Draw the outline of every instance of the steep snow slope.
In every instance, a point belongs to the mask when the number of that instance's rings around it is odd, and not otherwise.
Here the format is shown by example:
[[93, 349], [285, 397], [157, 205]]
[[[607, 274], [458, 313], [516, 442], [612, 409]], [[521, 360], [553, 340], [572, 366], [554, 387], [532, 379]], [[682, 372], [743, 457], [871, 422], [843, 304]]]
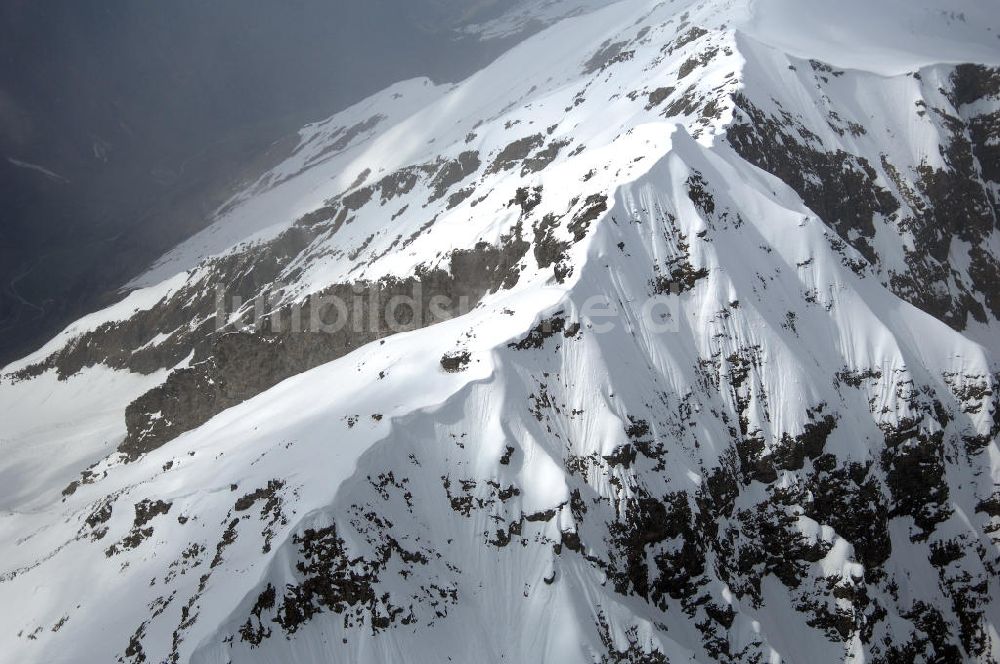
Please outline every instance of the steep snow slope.
[[[1000, 658], [997, 603], [1000, 401], [995, 353], [1000, 307], [1000, 71], [995, 70], [997, 11], [924, 2], [902, 6], [890, 25], [886, 6], [817, 6], [807, 23], [798, 4], [776, 0], [654, 3], [632, 0], [561, 21], [450, 90], [422, 81], [406, 82], [304, 131], [297, 153], [235, 198], [209, 231], [164, 258], [124, 303], [77, 323], [37, 354], [7, 368], [0, 389], [0, 431], [5, 453], [0, 578], [3, 661], [381, 662], [994, 661]], [[262, 310], [285, 316], [309, 294], [348, 296], [363, 306], [344, 313], [353, 324], [333, 334], [290, 332], [287, 323], [245, 327], [259, 295]], [[370, 307], [416, 289], [472, 304], [395, 328]], [[219, 287], [245, 301], [217, 332], [216, 300]]]
[[904, 74], [932, 64], [975, 62], [994, 65], [1000, 62], [998, 43], [1000, 36], [996, 8], [989, 3], [976, 0], [956, 0], [952, 2], [908, 2], [904, 0], [881, 0], [875, 3], [862, 0], [846, 0], [835, 4], [816, 0], [755, 0], [752, 15], [740, 29], [757, 39], [800, 58], [815, 58], [837, 67], [874, 72], [887, 76]]

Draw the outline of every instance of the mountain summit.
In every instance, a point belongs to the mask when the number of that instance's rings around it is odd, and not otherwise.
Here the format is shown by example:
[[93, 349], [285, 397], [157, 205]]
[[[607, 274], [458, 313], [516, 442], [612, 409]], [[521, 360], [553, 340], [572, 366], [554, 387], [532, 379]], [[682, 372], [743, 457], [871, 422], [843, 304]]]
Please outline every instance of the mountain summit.
[[209, 226], [152, 265], [120, 303], [74, 323], [41, 350], [5, 368], [0, 386], [0, 532], [1, 662], [602, 662], [995, 662], [1000, 660], [1000, 449], [1000, 9], [972, 1], [628, 0], [604, 7], [563, 2], [524, 5], [469, 30], [492, 36], [535, 22], [552, 24], [459, 85], [404, 81], [327, 120], [304, 127], [286, 154], [217, 211]]

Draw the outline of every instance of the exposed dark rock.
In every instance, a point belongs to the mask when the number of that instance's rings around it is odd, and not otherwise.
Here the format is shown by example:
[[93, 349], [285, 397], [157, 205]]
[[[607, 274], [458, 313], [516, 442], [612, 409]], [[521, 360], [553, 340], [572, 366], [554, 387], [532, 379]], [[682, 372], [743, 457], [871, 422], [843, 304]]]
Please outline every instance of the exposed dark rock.
[[648, 102], [646, 106], [646, 110], [651, 110], [665, 101], [672, 95], [675, 90], [673, 87], [661, 87], [654, 90], [648, 94]]
[[118, 543], [113, 545], [106, 550], [106, 555], [110, 557], [119, 553], [123, 550], [129, 550], [137, 548], [144, 541], [153, 535], [153, 528], [146, 525], [158, 516], [167, 514], [173, 505], [160, 500], [152, 501], [147, 499], [135, 504], [135, 516], [132, 531]]
[[525, 338], [518, 342], [507, 344], [511, 348], [519, 350], [538, 349], [542, 348], [546, 340], [560, 333], [567, 338], [575, 335], [571, 334], [564, 317], [560, 315], [557, 315], [544, 320], [531, 330]]
[[[784, 433], [779, 447], [773, 451], [772, 456], [776, 467], [783, 470], [801, 470], [806, 458], [814, 460], [823, 452], [828, 438], [837, 425], [837, 419], [831, 415], [827, 415], [818, 421], [808, 422], [803, 433], [794, 437]], [[820, 406], [815, 413], [811, 411], [810, 416], [821, 413], [824, 406]]]
[[522, 209], [522, 215], [527, 215], [541, 203], [543, 190], [541, 186], [532, 188], [524, 187], [518, 188], [515, 193], [515, 197], [509, 202], [508, 206], [517, 205]]
[[747, 122], [733, 125], [727, 135], [731, 143], [744, 159], [780, 178], [793, 188], [815, 212], [872, 263], [877, 263], [878, 259], [868, 240], [875, 236], [873, 219], [876, 214], [888, 217], [898, 211], [900, 206], [890, 193], [876, 183], [876, 173], [869, 161], [842, 151], [827, 152], [815, 135], [788, 115], [781, 118], [770, 117], [753, 105], [745, 96], [739, 94], [734, 97], [737, 108], [746, 116]]
[[700, 27], [696, 26], [691, 28], [673, 42], [664, 47], [663, 51], [671, 55], [676, 51], [696, 41], [702, 37], [708, 35], [708, 31]]
[[[449, 270], [431, 269], [404, 280], [387, 279], [376, 283], [335, 285], [307, 301], [299, 310], [299, 319], [306, 330], [295, 332], [295, 311], [288, 306], [275, 315], [263, 321], [259, 332], [228, 332], [217, 336], [203, 352], [208, 358], [189, 367], [172, 372], [165, 383], [135, 400], [125, 412], [128, 436], [119, 449], [132, 459], [209, 420], [214, 415], [244, 401], [287, 378], [340, 357], [361, 346], [399, 331], [414, 329], [438, 322], [441, 315], [451, 316], [475, 305], [487, 292], [517, 283], [514, 267], [528, 247], [520, 238], [506, 238], [502, 248], [481, 244], [472, 250], [453, 252]], [[369, 301], [386, 303], [396, 296], [418, 299], [409, 311], [392, 311], [396, 319], [391, 321], [384, 307], [376, 307], [378, 320], [368, 320]], [[346, 307], [347, 320], [339, 320], [340, 312], [325, 304], [334, 299], [348, 303], [359, 297], [365, 300], [361, 320], [352, 319], [356, 307]], [[434, 296], [444, 296], [448, 305], [437, 311], [429, 305]]]
[[949, 501], [949, 489], [945, 476], [945, 464], [943, 456], [943, 432], [929, 433], [918, 421], [904, 420], [897, 426], [884, 426], [886, 448], [880, 457], [892, 498], [890, 517], [906, 515], [912, 517], [920, 532], [913, 535], [913, 540], [926, 540], [934, 530], [937, 524], [948, 518], [952, 511]]
[[85, 520], [85, 524], [90, 528], [91, 532], [90, 536], [92, 540], [98, 540], [103, 538], [107, 532], [107, 528], [105, 525], [110, 519], [113, 513], [113, 501], [110, 499], [105, 499], [100, 502]]
[[835, 531], [853, 545], [857, 559], [866, 566], [866, 573], [878, 578], [880, 566], [888, 559], [891, 552], [891, 543], [888, 532], [889, 509], [877, 475], [872, 472], [872, 464], [863, 465], [856, 463], [839, 465], [832, 455], [823, 455], [814, 461], [814, 471], [806, 486], [811, 495], [803, 503], [806, 514], [818, 522], [833, 527]]
[[867, 381], [876, 382], [882, 379], [882, 373], [879, 369], [856, 370], [846, 368], [837, 374], [837, 379], [841, 382], [855, 388], [860, 388]]
[[637, 457], [637, 450], [628, 444], [625, 444], [614, 450], [612, 454], [603, 457], [606, 462], [611, 466], [618, 466], [627, 469], [634, 463]]
[[524, 164], [522, 170], [522, 176], [526, 176], [543, 170], [557, 158], [560, 151], [565, 147], [569, 145], [571, 141], [567, 140], [558, 140], [550, 143], [542, 150], [540, 150], [530, 157], [524, 160]]
[[678, 69], [678, 80], [684, 79], [699, 67], [705, 66], [709, 63], [719, 54], [719, 48], [710, 48], [697, 55], [686, 60]]
[[509, 144], [504, 148], [500, 152], [487, 170], [487, 174], [495, 174], [504, 171], [509, 170], [526, 159], [530, 153], [544, 144], [545, 140], [543, 134], [535, 134], [517, 140]]
[[272, 610], [276, 603], [276, 589], [269, 583], [265, 590], [260, 594], [251, 610], [251, 615], [239, 630], [242, 641], [248, 642], [254, 647], [258, 646], [266, 639], [271, 637], [272, 633], [271, 628], [263, 623], [262, 613]]
[[533, 252], [539, 268], [546, 268], [555, 264], [558, 271], [559, 264], [565, 259], [565, 252], [570, 243], [555, 239], [554, 232], [559, 226], [561, 220], [551, 213], [546, 215], [534, 225], [534, 235]]
[[584, 64], [583, 72], [588, 75], [597, 73], [607, 68], [616, 63], [626, 61], [634, 57], [634, 51], [625, 51], [630, 42], [624, 41], [615, 42], [607, 41], [602, 44], [600, 49]]
[[[701, 577], [705, 569], [704, 553], [700, 546], [700, 539], [696, 533], [687, 494], [679, 492], [658, 500], [644, 493], [629, 501], [620, 521], [608, 524], [614, 554], [610, 561], [611, 573], [617, 591], [624, 594], [630, 590], [663, 608], [663, 599], [668, 596], [678, 600], [692, 598], [705, 582]], [[650, 567], [649, 560], [655, 561], [655, 567]]]
[[[1000, 318], [1000, 262], [981, 247], [986, 237], [997, 230], [999, 204], [995, 184], [1000, 181], [1000, 153], [995, 138], [1000, 135], [1000, 112], [970, 116], [966, 109], [973, 102], [995, 93], [998, 70], [974, 66], [959, 66], [953, 74], [949, 93], [959, 115], [955, 116], [937, 107], [919, 111], [924, 114], [931, 112], [950, 138], [941, 150], [947, 167], [937, 170], [925, 164], [905, 174], [884, 155], [881, 160], [881, 175], [891, 186], [882, 185], [876, 167], [861, 156], [825, 149], [819, 139], [794, 117], [785, 112], [769, 117], [741, 94], [733, 98], [743, 119], [728, 129], [728, 139], [744, 159], [784, 180], [816, 213], [872, 264], [878, 266], [880, 259], [869, 241], [875, 236], [875, 220], [880, 217], [895, 225], [894, 231], [913, 236], [913, 249], [904, 247], [906, 270], [887, 274], [890, 287], [899, 296], [960, 331], [964, 329], [970, 317], [985, 323], [988, 313]], [[964, 274], [953, 271], [950, 256], [955, 239], [970, 243], [968, 271]], [[820, 78], [842, 74], [821, 63], [812, 63]]]
[[[456, 159], [446, 162], [435, 176], [431, 184], [433, 191], [430, 201], [433, 201], [443, 197], [452, 187], [477, 172], [481, 165], [479, 153], [475, 151], [464, 151]], [[449, 206], [454, 207], [450, 198]]]
[[[377, 577], [378, 567], [364, 560], [354, 561], [346, 552], [344, 540], [339, 537], [335, 525], [320, 530], [308, 529], [300, 535], [295, 535], [293, 541], [299, 548], [300, 560], [295, 564], [301, 580], [297, 585], [286, 588], [274, 620], [286, 633], [292, 634], [321, 611], [331, 611], [342, 614], [349, 608], [362, 605], [376, 611], [379, 601], [372, 586]], [[263, 610], [273, 606], [274, 589], [265, 589], [258, 601]], [[259, 630], [254, 637], [261, 636]]]
[[580, 242], [586, 235], [587, 231], [592, 223], [600, 218], [608, 210], [607, 196], [600, 194], [594, 194], [587, 197], [583, 204], [583, 208], [573, 217], [572, 221], [568, 224], [567, 229], [572, 233], [574, 242]]
[[442, 357], [440, 362], [443, 370], [449, 373], [457, 373], [463, 371], [468, 365], [471, 360], [471, 356], [469, 352], [458, 352], [460, 353], [447, 354]]
[[[316, 230], [296, 225], [270, 243], [211, 260], [205, 267], [206, 279], [188, 285], [173, 293], [149, 309], [137, 312], [127, 320], [106, 323], [80, 336], [38, 364], [24, 370], [32, 373], [54, 368], [62, 380], [85, 368], [99, 364], [145, 374], [174, 366], [194, 352], [194, 361], [201, 361], [208, 357], [217, 325], [215, 317], [218, 307], [215, 291], [205, 284], [223, 286], [228, 297], [249, 301], [256, 297], [260, 289], [276, 281], [284, 267], [315, 238]], [[171, 336], [155, 346], [149, 343], [163, 333]], [[192, 321], [201, 322], [192, 328]]]

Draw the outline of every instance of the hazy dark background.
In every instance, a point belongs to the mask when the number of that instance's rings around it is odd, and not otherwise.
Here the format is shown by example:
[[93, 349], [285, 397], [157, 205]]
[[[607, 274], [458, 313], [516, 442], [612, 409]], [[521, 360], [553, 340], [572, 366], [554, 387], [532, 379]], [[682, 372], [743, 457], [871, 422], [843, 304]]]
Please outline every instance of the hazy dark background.
[[[0, 366], [31, 351], [73, 319], [117, 297], [116, 290], [155, 258], [205, 225], [210, 211], [225, 199], [237, 182], [260, 164], [267, 146], [308, 122], [320, 119], [398, 80], [425, 74], [439, 82], [460, 79], [478, 69], [511, 44], [457, 40], [453, 27], [495, 14], [501, 7], [491, 0], [0, 0]], [[14, 162], [44, 167], [50, 175]]]

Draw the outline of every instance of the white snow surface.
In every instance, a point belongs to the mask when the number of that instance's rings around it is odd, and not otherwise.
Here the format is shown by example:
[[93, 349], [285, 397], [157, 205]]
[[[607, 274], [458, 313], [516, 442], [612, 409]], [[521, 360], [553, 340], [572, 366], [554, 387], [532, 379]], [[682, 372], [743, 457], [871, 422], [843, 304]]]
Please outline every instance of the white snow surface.
[[[855, 273], [844, 262], [861, 256], [830, 244], [835, 233], [786, 184], [743, 161], [725, 141], [736, 92], [799, 117], [828, 149], [888, 158], [903, 171], [941, 163], [942, 130], [933, 117], [913, 114], [916, 100], [947, 106], [938, 88], [955, 62], [1000, 63], [1000, 9], [980, 1], [628, 0], [596, 9], [585, 3], [542, 3], [538, 20], [566, 16], [461, 84], [440, 87], [425, 79], [403, 82], [326, 121], [303, 128], [296, 152], [222, 207], [211, 226], [159, 260], [121, 303], [74, 323], [37, 353], [7, 367], [0, 384], [0, 662], [235, 662], [599, 662], [610, 651], [665, 652], [671, 662], [714, 661], [676, 597], [657, 607], [634, 593], [621, 594], [598, 564], [613, 554], [593, 514], [621, 509], [639, 490], [626, 469], [579, 461], [613, 456], [634, 420], [644, 419], [667, 449], [665, 466], [641, 480], [649, 493], [697, 492], [726, 461], [735, 425], [759, 431], [769, 451], [807, 427], [806, 412], [821, 404], [841, 415], [824, 451], [844, 461], [877, 462], [887, 427], [902, 426], [937, 395], [953, 413], [945, 440], [995, 435], [977, 458], [949, 448], [946, 470], [952, 514], [938, 530], [997, 556], [978, 502], [1000, 483], [1000, 459], [990, 407], [970, 408], [954, 390], [996, 373], [997, 322], [963, 335], [893, 295], [874, 266]], [[578, 243], [560, 226], [572, 274], [561, 284], [528, 253], [516, 286], [489, 295], [472, 313], [422, 330], [395, 335], [283, 382], [131, 463], [113, 451], [125, 435], [124, 407], [166, 377], [168, 369], [146, 376], [97, 364], [61, 381], [52, 370], [22, 380], [10, 377], [104, 324], [127, 320], [208, 277], [205, 260], [259, 246], [326, 202], [406, 167], [454, 158], [471, 149], [482, 158], [470, 197], [452, 207], [423, 181], [396, 199], [366, 203], [340, 230], [315, 240], [277, 279], [290, 300], [345, 281], [408, 275], [449, 255], [530, 228], [512, 200], [521, 187], [543, 187], [533, 218], [572, 216], [590, 195], [608, 196], [608, 208]], [[777, 662], [868, 661], [870, 651], [858, 633], [832, 640], [796, 604], [829, 580], [854, 589], [865, 572], [846, 536], [800, 512], [793, 513], [796, 533], [827, 550], [805, 568], [802, 591], [789, 589], [773, 574], [763, 576], [759, 603], [738, 594], [710, 570], [702, 593], [733, 614], [725, 633], [730, 651]], [[356, 607], [320, 612], [291, 633], [270, 622], [272, 636], [255, 645], [240, 637], [267, 587], [282, 595], [301, 581], [302, 537], [334, 525], [353, 559], [375, 560], [390, 551], [376, 577], [377, 606], [401, 609], [388, 629], [350, 623]], [[910, 517], [893, 519], [887, 570], [913, 582], [894, 597], [873, 583], [867, 591], [885, 606], [909, 608], [916, 599], [937, 603], [952, 626], [958, 622]], [[665, 271], [680, 257], [705, 274], [688, 290], [667, 299], [670, 331], [656, 330], [642, 309], [650, 299], [651, 266]], [[533, 134], [564, 143], [553, 162], [537, 172], [487, 170], [506, 145]], [[968, 552], [967, 574], [987, 579], [986, 654], [962, 659], [987, 662], [1000, 658], [997, 580]], [[513, 348], [539, 321], [558, 314], [582, 324], [577, 337], [558, 333], [537, 350]], [[667, 114], [648, 95], [667, 87], [701, 98], [698, 108]], [[906, 240], [880, 227], [875, 243], [887, 269], [901, 266]], [[135, 507], [145, 500], [170, 504], [132, 548], [126, 541], [142, 529]], [[849, 70], [819, 90], [809, 73], [809, 58]], [[868, 130], [862, 137], [835, 131], [823, 112], [830, 106]], [[691, 200], [689, 182], [701, 177], [713, 195], [713, 212]], [[440, 357], [459, 350], [471, 355], [463, 372], [443, 372]], [[749, 352], [758, 363], [744, 387], [736, 385], [737, 358]], [[587, 306], [596, 298], [613, 303], [612, 331]], [[278, 481], [274, 503], [237, 501]], [[870, 373], [856, 388], [833, 379], [846, 368]], [[506, 547], [486, 544], [515, 521], [521, 530]], [[764, 487], [758, 481], [740, 495], [738, 507], [751, 507]], [[596, 54], [619, 42], [615, 61], [588, 67]], [[584, 519], [571, 504], [581, 485], [592, 513]], [[682, 76], [683, 64], [713, 48], [716, 56]], [[909, 629], [894, 612], [876, 636]], [[460, 515], [453, 499], [466, 494], [480, 507]], [[568, 532], [580, 535], [583, 551], [561, 550]], [[706, 33], [668, 51], [696, 25]], [[985, 248], [1000, 257], [1000, 240], [993, 233]], [[526, 21], [523, 5], [506, 25]], [[496, 22], [484, 34], [512, 29]]]

